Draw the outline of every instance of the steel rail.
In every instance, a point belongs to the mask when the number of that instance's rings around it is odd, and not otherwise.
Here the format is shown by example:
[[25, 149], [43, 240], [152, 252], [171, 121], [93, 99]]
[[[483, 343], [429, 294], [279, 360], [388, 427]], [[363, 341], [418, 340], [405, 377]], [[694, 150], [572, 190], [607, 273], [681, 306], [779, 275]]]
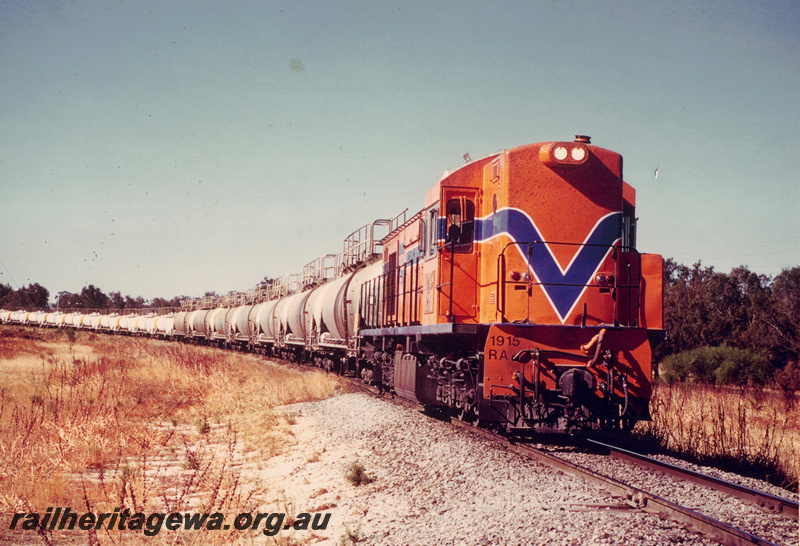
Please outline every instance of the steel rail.
[[483, 429], [477, 428], [456, 420], [450, 421], [459, 427], [497, 443], [510, 451], [535, 460], [572, 476], [580, 478], [598, 486], [625, 500], [630, 506], [682, 523], [687, 527], [725, 545], [773, 545], [773, 543], [670, 501], [612, 478], [562, 459], [556, 456], [526, 445], [515, 443], [505, 437]]
[[611, 457], [661, 472], [677, 478], [682, 479], [715, 489], [755, 505], [768, 512], [783, 514], [798, 520], [798, 502], [757, 490], [712, 476], [691, 470], [684, 467], [665, 462], [625, 449], [591, 439], [585, 439], [584, 441], [608, 451]]

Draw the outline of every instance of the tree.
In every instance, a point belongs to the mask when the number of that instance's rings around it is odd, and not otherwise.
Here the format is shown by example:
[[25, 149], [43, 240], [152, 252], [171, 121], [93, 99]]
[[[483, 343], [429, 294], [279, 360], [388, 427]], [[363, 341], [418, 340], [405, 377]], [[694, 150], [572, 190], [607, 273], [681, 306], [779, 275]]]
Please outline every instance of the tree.
[[777, 341], [773, 344], [778, 357], [796, 363], [800, 357], [800, 267], [785, 269], [776, 277], [772, 286], [771, 303], [771, 320], [769, 324], [770, 329], [776, 332]]
[[57, 301], [59, 309], [83, 308], [84, 306], [83, 301], [79, 294], [72, 293], [67, 291], [60, 291], [58, 295]]
[[106, 294], [92, 284], [82, 289], [80, 296], [85, 308], [106, 308], [109, 306], [110, 300]]
[[125, 308], [125, 304], [126, 302], [124, 298], [119, 291], [114, 292], [110, 292], [108, 295], [110, 302], [110, 306], [116, 309], [121, 310]]
[[125, 309], [139, 309], [145, 307], [146, 302], [143, 297], [139, 296], [133, 298], [130, 296], [125, 296]]
[[13, 291], [10, 285], [0, 285], [0, 307], [11, 308], [31, 309], [38, 308], [45, 309], [49, 308], [49, 291], [45, 288], [37, 283], [33, 283]]
[[785, 269], [775, 278], [757, 274], [742, 266], [734, 269], [728, 274], [716, 272], [712, 267], [703, 268], [699, 261], [690, 268], [668, 259], [665, 264], [664, 306], [665, 326], [669, 333], [668, 339], [654, 349], [654, 358], [659, 361], [670, 355], [704, 347], [717, 347], [726, 345], [743, 350], [752, 350], [764, 355], [774, 367], [781, 369], [798, 360], [800, 345], [798, 326], [800, 322], [800, 268]]

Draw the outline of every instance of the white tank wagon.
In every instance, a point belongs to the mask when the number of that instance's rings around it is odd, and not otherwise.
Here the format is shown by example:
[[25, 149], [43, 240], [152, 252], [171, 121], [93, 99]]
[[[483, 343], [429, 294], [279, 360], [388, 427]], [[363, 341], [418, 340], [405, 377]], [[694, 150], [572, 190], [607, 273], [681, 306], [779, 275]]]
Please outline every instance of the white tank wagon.
[[128, 333], [128, 329], [129, 321], [133, 319], [136, 316], [132, 314], [127, 314], [129, 315], [124, 315], [120, 317], [118, 322], [116, 332]]
[[305, 310], [305, 305], [312, 291], [308, 290], [293, 295], [286, 298], [286, 303], [280, 308], [281, 312], [279, 316], [280, 328], [283, 334], [283, 338], [286, 343], [305, 346], [306, 329]]
[[288, 309], [292, 296], [287, 296], [279, 300], [272, 313], [273, 317], [272, 330], [277, 340], [282, 342], [285, 335], [285, 330], [288, 326]]
[[27, 318], [28, 312], [23, 310], [19, 310], [11, 313], [9, 320], [11, 323], [18, 324], [24, 324]]
[[154, 314], [149, 314], [145, 319], [145, 323], [144, 325], [145, 329], [145, 333], [149, 336], [155, 335], [156, 331], [156, 325], [158, 318], [158, 316]]
[[205, 329], [208, 340], [219, 343], [226, 341], [226, 331], [225, 320], [229, 309], [225, 307], [218, 307], [208, 312], [205, 319]]
[[151, 335], [162, 338], [172, 338], [174, 331], [174, 327], [175, 315], [171, 314], [161, 315], [155, 317], [153, 333]]
[[187, 336], [195, 340], [206, 340], [206, 317], [209, 313], [209, 310], [202, 309], [198, 309], [191, 312], [186, 318], [187, 330]]
[[119, 320], [119, 313], [112, 313], [110, 314], [101, 316], [100, 319], [99, 329], [106, 331], [112, 331], [114, 326]]
[[112, 321], [111, 326], [111, 331], [116, 333], [121, 332], [126, 333], [127, 331], [128, 321], [136, 315], [130, 314], [124, 315], [120, 314]]
[[148, 320], [151, 326], [152, 325], [155, 314], [148, 314], [144, 315], [140, 315], [136, 320], [135, 325], [135, 334], [141, 336], [146, 336], [148, 333]]
[[4, 310], [0, 310], [0, 323], [8, 323], [11, 321], [11, 317], [12, 311]]
[[128, 332], [132, 335], [140, 335], [146, 332], [145, 324], [146, 320], [146, 315], [137, 315], [128, 320]]
[[253, 304], [250, 309], [247, 319], [250, 339], [250, 343], [251, 347], [255, 344], [255, 330], [254, 326], [256, 321], [256, 317], [258, 309], [258, 304]]
[[136, 333], [137, 329], [137, 325], [140, 315], [136, 314], [128, 318], [126, 328], [128, 333], [132, 335]]
[[91, 329], [96, 330], [100, 328], [101, 315], [98, 313], [93, 313], [90, 317], [90, 325]]
[[308, 321], [306, 331], [309, 346], [313, 349], [324, 347], [336, 348], [349, 346], [355, 337], [361, 323], [361, 302], [362, 284], [378, 278], [382, 273], [382, 265], [376, 263], [328, 282], [314, 291], [308, 299], [305, 312]]
[[83, 314], [80, 318], [80, 322], [77, 328], [86, 329], [91, 329], [92, 325], [92, 321], [93, 315], [91, 314]]
[[228, 307], [224, 319], [224, 327], [225, 339], [222, 343], [227, 343], [229, 340], [231, 326], [235, 312], [235, 307]]
[[35, 325], [39, 326], [43, 326], [46, 317], [46, 313], [38, 311], [31, 312], [29, 319], [29, 323]]
[[275, 317], [274, 311], [277, 305], [279, 300], [276, 299], [263, 302], [255, 305], [251, 314], [251, 329], [252, 343], [256, 348], [257, 352], [266, 353], [265, 346], [276, 341], [276, 336], [274, 327]]
[[[377, 281], [383, 273], [383, 265], [378, 262], [355, 272], [351, 281], [346, 287], [346, 292], [337, 296], [336, 304], [333, 310], [333, 319], [339, 329], [343, 321], [346, 325], [348, 341], [352, 339], [362, 326], [362, 322], [367, 326], [376, 326], [379, 322], [380, 298], [362, 301], [363, 289], [368, 283]], [[327, 324], [330, 320], [330, 315], [323, 311], [323, 318]], [[372, 321], [368, 320], [368, 314], [373, 316]]]
[[273, 304], [262, 313], [262, 319], [259, 321], [262, 327], [270, 339], [277, 340], [280, 335], [280, 322], [279, 318], [281, 311], [282, 313], [281, 307], [286, 305], [286, 298], [278, 300], [273, 300]]
[[51, 312], [46, 314], [44, 322], [44, 326], [52, 328], [56, 328], [60, 326], [64, 316], [64, 314], [60, 312]]
[[66, 313], [63, 318], [62, 326], [67, 327], [73, 328], [77, 326], [76, 320], [81, 314], [74, 312]]
[[226, 330], [228, 342], [233, 343], [239, 346], [250, 342], [251, 329], [249, 319], [251, 312], [255, 306], [253, 305], [241, 305], [230, 310], [226, 317]]
[[186, 320], [190, 312], [188, 311], [180, 311], [174, 316], [173, 325], [173, 335], [180, 337], [185, 337], [188, 329], [187, 320]]
[[322, 315], [322, 308], [327, 296], [335, 286], [339, 284], [344, 279], [338, 279], [335, 281], [331, 281], [320, 286], [314, 289], [309, 296], [306, 302], [306, 313], [305, 313], [307, 337], [308, 345], [315, 346], [317, 341], [319, 340], [320, 332], [324, 330]]

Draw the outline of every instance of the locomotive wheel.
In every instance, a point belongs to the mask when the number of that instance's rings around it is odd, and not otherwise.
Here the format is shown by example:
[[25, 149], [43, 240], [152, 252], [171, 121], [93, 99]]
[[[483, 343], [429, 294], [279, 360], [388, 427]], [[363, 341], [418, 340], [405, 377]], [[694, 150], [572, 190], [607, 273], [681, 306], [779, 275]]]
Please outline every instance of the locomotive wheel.
[[478, 425], [480, 420], [478, 406], [474, 402], [467, 404], [462, 404], [462, 407], [458, 411], [457, 416], [458, 420], [462, 421], [474, 426]]
[[466, 409], [462, 408], [457, 415], [457, 417], [460, 421], [465, 422], [471, 425], [476, 426], [478, 425], [480, 420], [478, 415], [477, 408], [473, 409]]

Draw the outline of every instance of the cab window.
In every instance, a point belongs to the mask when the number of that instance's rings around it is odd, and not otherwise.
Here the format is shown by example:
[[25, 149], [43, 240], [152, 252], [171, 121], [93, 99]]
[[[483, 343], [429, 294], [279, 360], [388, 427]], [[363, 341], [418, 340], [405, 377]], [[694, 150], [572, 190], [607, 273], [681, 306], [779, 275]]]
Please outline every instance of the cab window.
[[446, 249], [454, 248], [454, 251], [460, 253], [468, 253], [472, 251], [474, 236], [474, 223], [475, 207], [473, 202], [465, 197], [459, 197], [448, 200], [446, 207], [446, 219], [447, 223], [446, 238]]

